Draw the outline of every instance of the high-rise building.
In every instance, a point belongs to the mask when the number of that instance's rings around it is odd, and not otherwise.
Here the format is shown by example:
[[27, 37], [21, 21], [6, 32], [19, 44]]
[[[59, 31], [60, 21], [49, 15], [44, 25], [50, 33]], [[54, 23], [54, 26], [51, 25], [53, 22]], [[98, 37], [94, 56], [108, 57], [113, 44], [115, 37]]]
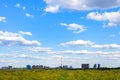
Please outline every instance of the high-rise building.
[[98, 69], [100, 69], [100, 64], [98, 64]]
[[96, 69], [97, 68], [97, 64], [94, 64], [93, 68]]
[[82, 69], [89, 69], [89, 64], [82, 64]]

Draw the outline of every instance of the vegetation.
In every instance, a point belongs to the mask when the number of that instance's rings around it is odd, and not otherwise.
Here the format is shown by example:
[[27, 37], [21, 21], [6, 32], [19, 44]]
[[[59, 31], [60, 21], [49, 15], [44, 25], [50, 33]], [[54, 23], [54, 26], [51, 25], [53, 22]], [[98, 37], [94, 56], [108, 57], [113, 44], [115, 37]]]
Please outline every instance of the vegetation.
[[65, 70], [59, 69], [55, 69], [53, 70], [0, 70], [0, 80], [120, 80], [120, 70]]

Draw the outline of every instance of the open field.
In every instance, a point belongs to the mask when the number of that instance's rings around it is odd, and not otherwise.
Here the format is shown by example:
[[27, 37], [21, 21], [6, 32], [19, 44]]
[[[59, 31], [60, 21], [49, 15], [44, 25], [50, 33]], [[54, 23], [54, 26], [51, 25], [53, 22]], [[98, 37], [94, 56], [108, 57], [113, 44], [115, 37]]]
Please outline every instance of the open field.
[[120, 70], [61, 70], [57, 69], [59, 70], [0, 70], [0, 80], [120, 80]]

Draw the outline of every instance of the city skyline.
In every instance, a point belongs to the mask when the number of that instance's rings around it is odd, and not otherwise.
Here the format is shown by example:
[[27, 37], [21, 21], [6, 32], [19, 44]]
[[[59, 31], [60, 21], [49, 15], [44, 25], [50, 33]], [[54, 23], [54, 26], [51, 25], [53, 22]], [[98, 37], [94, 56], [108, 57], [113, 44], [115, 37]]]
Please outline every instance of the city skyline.
[[8, 0], [1, 0], [0, 3], [0, 67], [5, 66], [12, 65], [10, 66], [22, 67], [28, 64], [33, 65], [41, 64], [42, 65], [53, 67], [60, 66], [61, 64], [61, 56], [62, 58], [62, 65], [66, 65], [75, 67], [79, 67], [81, 63], [82, 64], [85, 63], [93, 65], [96, 64], [101, 64], [101, 66], [106, 67], [120, 67], [120, 0], [110, 0], [112, 1], [106, 0], [91, 0], [93, 1], [85, 0], [71, 0], [67, 1], [61, 0], [28, 0], [30, 1], [24, 0], [14, 0], [16, 1]]

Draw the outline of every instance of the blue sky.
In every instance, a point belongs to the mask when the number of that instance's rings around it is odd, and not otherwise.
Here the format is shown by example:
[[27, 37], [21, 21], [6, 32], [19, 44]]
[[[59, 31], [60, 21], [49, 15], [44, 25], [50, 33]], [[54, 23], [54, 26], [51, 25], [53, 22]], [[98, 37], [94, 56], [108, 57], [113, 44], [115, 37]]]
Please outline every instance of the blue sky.
[[7, 66], [11, 65], [15, 67], [23, 67], [27, 65], [28, 64], [33, 65], [37, 65], [39, 64], [53, 67], [60, 66], [61, 62], [61, 56], [63, 59], [63, 65], [67, 65], [75, 67], [81, 67], [82, 62], [83, 63], [89, 63], [92, 68], [94, 64], [101, 64], [102, 67], [119, 67], [120, 65], [120, 10], [120, 0], [91, 0], [93, 1], [85, 0], [71, 0], [67, 1], [63, 0], [29, 0], [1, 0], [0, 3], [0, 66]]

